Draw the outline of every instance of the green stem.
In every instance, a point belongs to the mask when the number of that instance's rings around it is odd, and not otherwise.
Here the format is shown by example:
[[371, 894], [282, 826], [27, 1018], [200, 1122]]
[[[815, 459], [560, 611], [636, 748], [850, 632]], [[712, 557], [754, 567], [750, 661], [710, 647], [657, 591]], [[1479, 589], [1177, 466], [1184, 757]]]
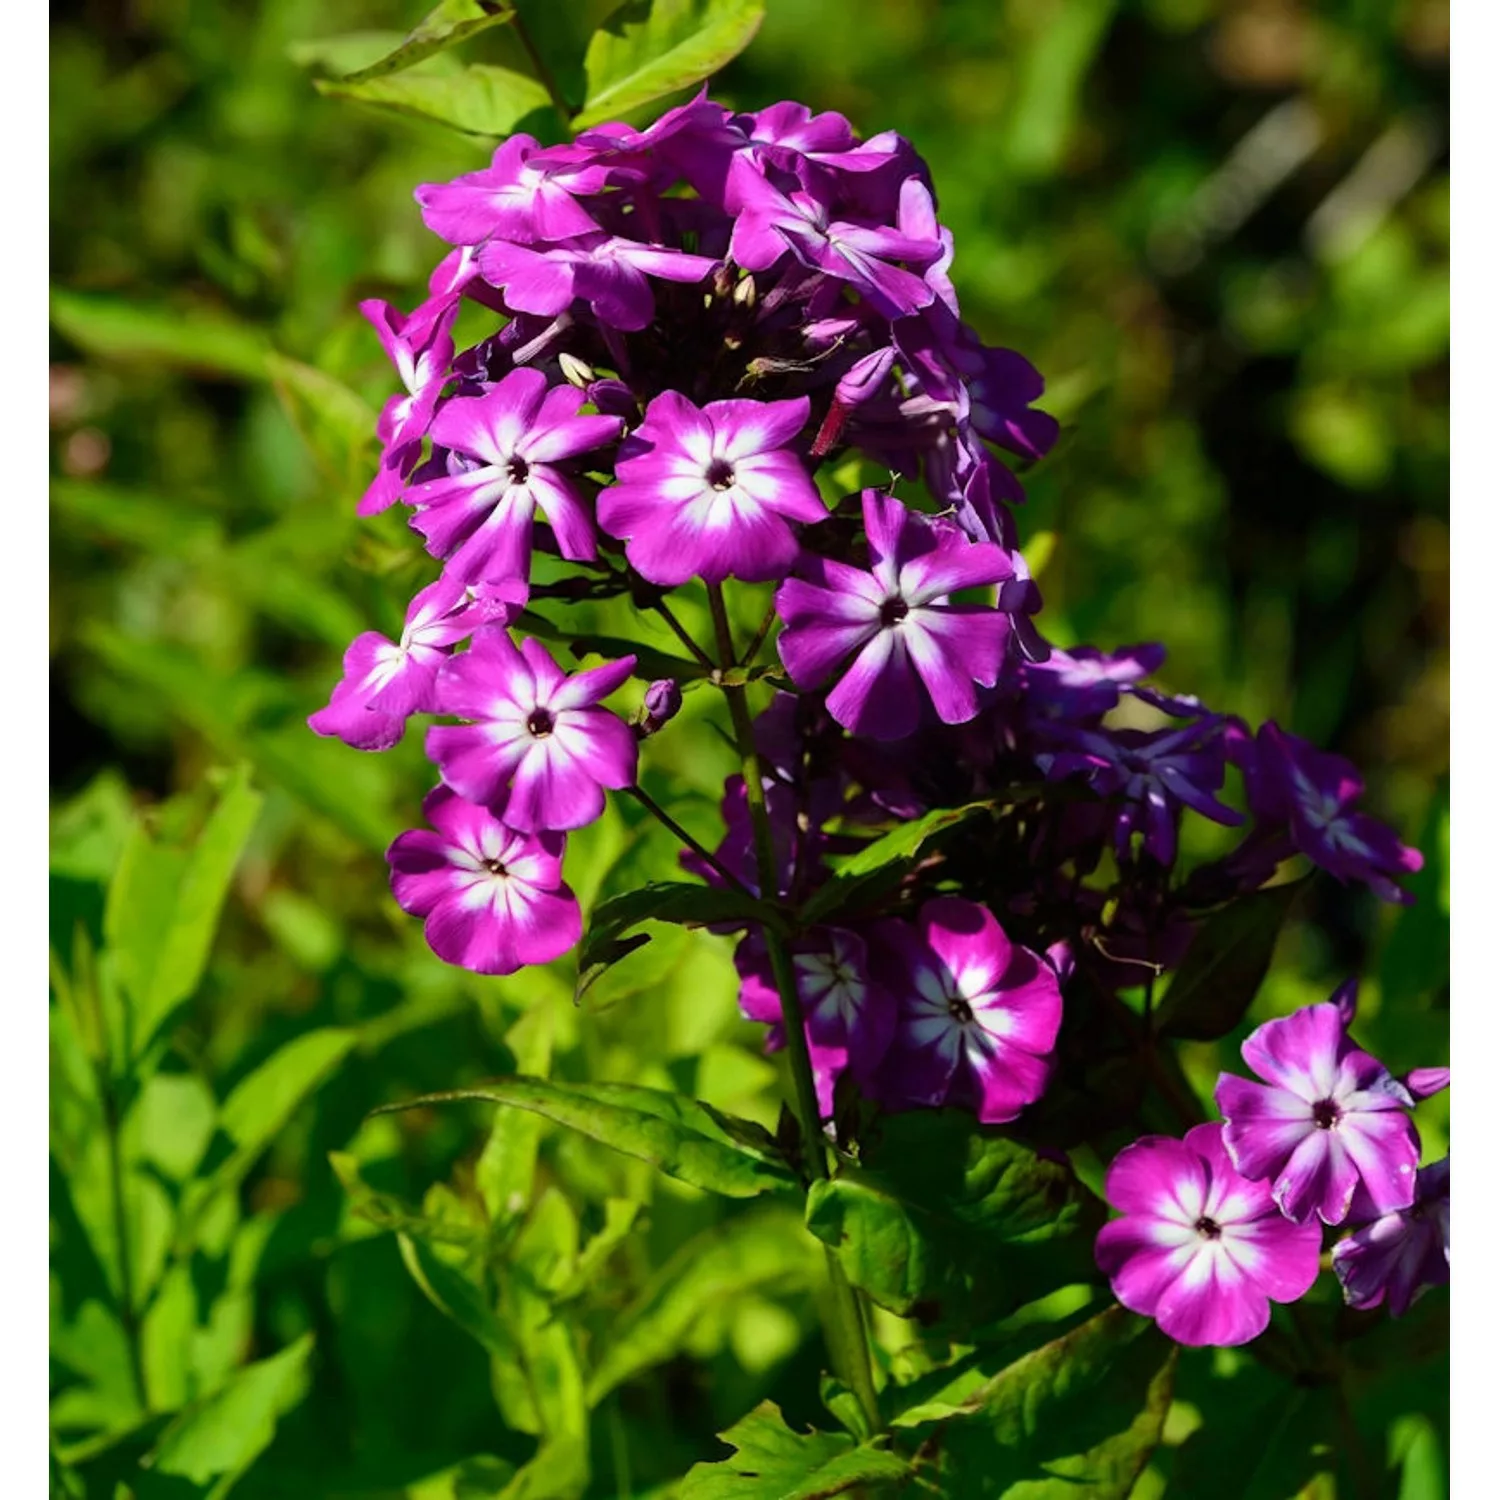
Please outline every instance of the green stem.
[[746, 889], [742, 882], [731, 872], [703, 845], [658, 804], [643, 788], [637, 784], [623, 789], [671, 832], [692, 852], [705, 861], [727, 884], [742, 891]]
[[516, 12], [510, 23], [528, 58], [537, 79], [544, 87], [564, 128], [571, 134], [572, 112], [561, 93], [553, 76], [534, 43], [520, 14]]
[[[801, 1004], [789, 949], [780, 933], [765, 925], [762, 930], [779, 998], [794, 1089], [794, 1104], [802, 1137], [808, 1174], [813, 1181], [829, 1180], [830, 1172]], [[865, 1323], [857, 1293], [847, 1279], [832, 1247], [825, 1247], [832, 1296], [828, 1343], [837, 1371], [854, 1392], [874, 1433], [882, 1428]], [[778, 891], [777, 863], [760, 766], [744, 687], [724, 685], [743, 773], [756, 853], [761, 898], [774, 902]], [[709, 594], [719, 658], [726, 668], [735, 663], [734, 643], [721, 588], [711, 584]]]
[[713, 661], [681, 623], [663, 598], [654, 602], [651, 607], [657, 612], [699, 663], [710, 670], [715, 666]]

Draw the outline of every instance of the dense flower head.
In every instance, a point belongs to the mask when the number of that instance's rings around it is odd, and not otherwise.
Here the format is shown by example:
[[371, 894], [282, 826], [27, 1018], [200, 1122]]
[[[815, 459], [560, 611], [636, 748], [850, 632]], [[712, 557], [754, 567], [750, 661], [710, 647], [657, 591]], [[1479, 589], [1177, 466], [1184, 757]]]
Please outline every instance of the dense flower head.
[[1154, 1320], [1169, 1337], [1188, 1346], [1233, 1346], [1251, 1341], [1267, 1328], [1271, 1302], [1293, 1302], [1307, 1292], [1317, 1277], [1322, 1235], [1316, 1222], [1296, 1224], [1280, 1214], [1266, 1184], [1241, 1176], [1225, 1148], [1217, 1124], [1202, 1124], [1191, 1129], [1183, 1140], [1147, 1135], [1118, 1153], [1105, 1176], [1105, 1198], [1124, 1216], [1105, 1225], [1097, 1237], [1095, 1257], [1121, 1304]]

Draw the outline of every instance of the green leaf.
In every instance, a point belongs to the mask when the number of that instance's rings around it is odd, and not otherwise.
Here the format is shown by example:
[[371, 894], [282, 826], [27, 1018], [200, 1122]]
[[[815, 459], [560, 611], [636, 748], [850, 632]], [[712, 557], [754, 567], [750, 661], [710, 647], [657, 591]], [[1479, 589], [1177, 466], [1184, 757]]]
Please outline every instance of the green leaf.
[[383, 58], [401, 45], [406, 35], [398, 30], [372, 29], [292, 42], [287, 46], [286, 55], [296, 66], [314, 70], [336, 77], [345, 77], [356, 73]]
[[[475, 1169], [476, 1185], [492, 1223], [519, 1216], [531, 1202], [539, 1141], [543, 1125], [542, 1118], [532, 1113], [518, 1119], [508, 1111], [496, 1111], [491, 1133]], [[545, 1079], [551, 1067], [555, 1010], [551, 1004], [533, 1005], [509, 1031], [504, 1038], [514, 1054], [516, 1066], [527, 1075]]]
[[1193, 939], [1155, 1016], [1160, 1035], [1193, 1040], [1214, 1040], [1229, 1033], [1242, 1020], [1268, 972], [1280, 932], [1291, 909], [1307, 883], [1303, 880], [1261, 890], [1219, 909], [1210, 916]]
[[[310, 1333], [270, 1358], [244, 1367], [219, 1391], [184, 1411], [172, 1422], [145, 1463], [161, 1474], [179, 1475], [202, 1487], [223, 1476], [235, 1477], [248, 1468], [272, 1440], [278, 1419], [300, 1401], [307, 1388], [307, 1364], [314, 1343]], [[227, 1485], [215, 1486], [215, 1493], [225, 1493]]]
[[426, 1243], [451, 1245], [464, 1249], [476, 1249], [484, 1243], [485, 1233], [476, 1226], [469, 1226], [423, 1214], [391, 1195], [375, 1191], [361, 1177], [359, 1160], [350, 1153], [329, 1152], [328, 1160], [348, 1199], [351, 1212], [382, 1230], [403, 1234]]
[[109, 890], [105, 913], [105, 936], [122, 982], [133, 1003], [134, 1051], [138, 1056], [173, 1009], [194, 994], [201, 980], [232, 876], [261, 809], [262, 795], [250, 788], [247, 768], [240, 767], [229, 780], [195, 844], [185, 849], [159, 843], [139, 823], [129, 838]]
[[431, 1245], [406, 1233], [398, 1233], [397, 1240], [402, 1260], [411, 1276], [435, 1307], [498, 1358], [512, 1362], [518, 1355], [516, 1343], [486, 1298], [480, 1287], [454, 1266], [439, 1257]]
[[432, 67], [430, 63], [395, 76], [378, 76], [363, 82], [323, 79], [314, 80], [314, 86], [326, 96], [348, 99], [448, 126], [468, 134], [489, 137], [506, 136], [524, 125], [537, 132], [537, 114], [556, 120], [546, 88], [533, 78], [503, 67], [477, 64], [453, 69]]
[[1148, 1321], [1115, 1306], [1019, 1359], [985, 1383], [958, 1406], [937, 1432], [945, 1495], [962, 1500], [1126, 1500], [1160, 1440], [1171, 1396], [1176, 1350]]
[[841, 865], [836, 874], [806, 904], [800, 914], [803, 923], [821, 922], [861, 900], [874, 896], [903, 876], [928, 839], [965, 821], [979, 813], [992, 810], [996, 804], [991, 801], [977, 801], [955, 809], [939, 809], [901, 825], [871, 842]]
[[719, 1437], [738, 1451], [723, 1462], [696, 1464], [676, 1489], [677, 1500], [824, 1500], [861, 1487], [863, 1493], [878, 1493], [867, 1488], [905, 1479], [912, 1471], [907, 1461], [883, 1448], [857, 1444], [847, 1435], [816, 1432], [797, 1433], [787, 1426], [779, 1408], [768, 1399]]
[[611, 1390], [640, 1372], [673, 1357], [696, 1332], [703, 1319], [742, 1294], [762, 1287], [786, 1294], [817, 1286], [824, 1275], [823, 1256], [792, 1213], [760, 1211], [732, 1218], [689, 1241], [652, 1277], [635, 1302], [616, 1319], [588, 1386], [589, 1405], [597, 1405]]
[[411, 32], [399, 46], [377, 61], [344, 76], [344, 82], [363, 82], [403, 70], [478, 33], [495, 26], [508, 23], [515, 16], [514, 8], [504, 0], [442, 0]]
[[374, 1111], [381, 1114], [440, 1103], [473, 1100], [532, 1111], [624, 1153], [650, 1163], [666, 1174], [702, 1189], [730, 1197], [749, 1197], [794, 1186], [796, 1179], [778, 1157], [770, 1137], [749, 1122], [735, 1120], [699, 1103], [665, 1091], [624, 1084], [571, 1084], [518, 1076], [494, 1081], [479, 1088], [432, 1094]]
[[961, 1320], [968, 1327], [1002, 1316], [1062, 1284], [1097, 1280], [1091, 1247], [1105, 1210], [1064, 1161], [1047, 1160], [993, 1127], [978, 1126], [964, 1111], [913, 1112], [887, 1118], [865, 1152], [861, 1167], [812, 1185], [807, 1202], [807, 1227], [836, 1251], [849, 1279], [890, 1311]]
[[337, 477], [350, 484], [374, 463], [377, 414], [358, 394], [332, 376], [312, 366], [273, 352], [266, 356], [268, 377], [294, 428], [313, 454], [330, 466]]
[[737, 56], [750, 43], [764, 16], [764, 0], [634, 0], [616, 10], [591, 38], [585, 60], [586, 95], [584, 106], [573, 122], [578, 129], [615, 119], [649, 101], [696, 85]]
[[629, 929], [649, 919], [691, 927], [719, 923], [754, 923], [776, 926], [780, 921], [775, 911], [744, 891], [677, 882], [654, 882], [600, 904], [593, 912], [579, 951], [579, 975], [574, 995], [579, 999], [606, 969], [649, 941], [647, 935], [624, 936]]
[[48, 302], [53, 327], [85, 352], [107, 359], [176, 367], [191, 371], [254, 380], [265, 378], [269, 345], [262, 332], [210, 310], [139, 305], [109, 297], [52, 289]]

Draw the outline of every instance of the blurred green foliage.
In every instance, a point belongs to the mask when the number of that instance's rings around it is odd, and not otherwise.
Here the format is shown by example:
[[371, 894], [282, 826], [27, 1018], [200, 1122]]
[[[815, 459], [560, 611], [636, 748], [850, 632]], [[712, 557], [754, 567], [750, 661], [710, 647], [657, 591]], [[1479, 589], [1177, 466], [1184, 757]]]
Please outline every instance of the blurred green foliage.
[[[728, 1204], [532, 1116], [470, 1103], [367, 1119], [372, 1107], [514, 1071], [675, 1089], [776, 1129], [778, 1072], [737, 1012], [726, 941], [673, 928], [605, 975], [574, 1008], [572, 961], [497, 982], [443, 968], [387, 897], [382, 848], [414, 815], [428, 778], [415, 736], [388, 757], [361, 757], [306, 730], [356, 632], [392, 628], [423, 573], [398, 515], [355, 521], [389, 373], [358, 300], [414, 301], [440, 248], [421, 228], [410, 189], [482, 164], [485, 141], [317, 91], [307, 66], [323, 37], [407, 31], [421, 8], [393, 0], [76, 0], [52, 8], [52, 513], [54, 1477], [61, 1494], [390, 1496], [499, 1495], [535, 1453], [527, 1494], [644, 1495], [722, 1449], [706, 1441], [772, 1395], [797, 1433], [819, 1415], [815, 1247], [776, 1202]], [[1440, 0], [774, 0], [755, 43], [718, 78], [716, 96], [751, 107], [791, 96], [909, 136], [932, 164], [967, 317], [1042, 368], [1065, 440], [1031, 476], [1022, 534], [1042, 569], [1047, 632], [1061, 643], [1165, 640], [1170, 685], [1255, 720], [1271, 715], [1363, 766], [1371, 802], [1428, 856], [1413, 908], [1395, 913], [1324, 878], [1302, 903], [1254, 1011], [1226, 1042], [1185, 1046], [1186, 1075], [1204, 1096], [1250, 1026], [1363, 971], [1362, 1037], [1398, 1071], [1447, 1059], [1447, 5]], [[1214, 1413], [1273, 1398], [1240, 1354], [1183, 1358], [1164, 1449], [1135, 1493], [1268, 1495], [1334, 1493], [1329, 1431], [1410, 1498], [1444, 1494], [1445, 1403], [1439, 1295], [1382, 1335], [1416, 1373], [1372, 1365], [1274, 1415], [1291, 1467], [1254, 1474], [1219, 1439]], [[651, 744], [646, 785], [704, 839], [732, 758], [691, 690], [679, 728]], [[567, 873], [586, 904], [675, 872], [674, 854], [626, 805], [572, 842]], [[877, 1330], [890, 1362], [921, 1360], [915, 1327], [882, 1312]], [[1428, 1158], [1447, 1150], [1446, 1095], [1418, 1111]], [[584, 623], [674, 646], [659, 625], [600, 612]], [[465, 43], [465, 58], [505, 67], [498, 30]]]

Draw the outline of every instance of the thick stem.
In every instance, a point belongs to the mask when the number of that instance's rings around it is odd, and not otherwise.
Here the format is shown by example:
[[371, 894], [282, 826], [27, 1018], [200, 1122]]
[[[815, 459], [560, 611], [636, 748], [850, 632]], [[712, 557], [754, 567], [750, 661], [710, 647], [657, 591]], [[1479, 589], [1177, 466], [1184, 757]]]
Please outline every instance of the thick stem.
[[[781, 1006], [788, 1058], [794, 1082], [794, 1103], [803, 1141], [807, 1170], [812, 1181], [829, 1179], [830, 1171], [804, 1021], [790, 953], [781, 934], [767, 926], [762, 929]], [[836, 1370], [855, 1393], [873, 1432], [881, 1428], [864, 1317], [855, 1288], [851, 1286], [832, 1247], [825, 1247], [832, 1296], [828, 1339]], [[741, 761], [756, 853], [761, 899], [775, 902], [779, 886], [775, 848], [744, 686], [725, 686], [725, 691]], [[733, 639], [720, 586], [710, 585], [709, 594], [719, 656], [727, 668], [735, 662]]]

